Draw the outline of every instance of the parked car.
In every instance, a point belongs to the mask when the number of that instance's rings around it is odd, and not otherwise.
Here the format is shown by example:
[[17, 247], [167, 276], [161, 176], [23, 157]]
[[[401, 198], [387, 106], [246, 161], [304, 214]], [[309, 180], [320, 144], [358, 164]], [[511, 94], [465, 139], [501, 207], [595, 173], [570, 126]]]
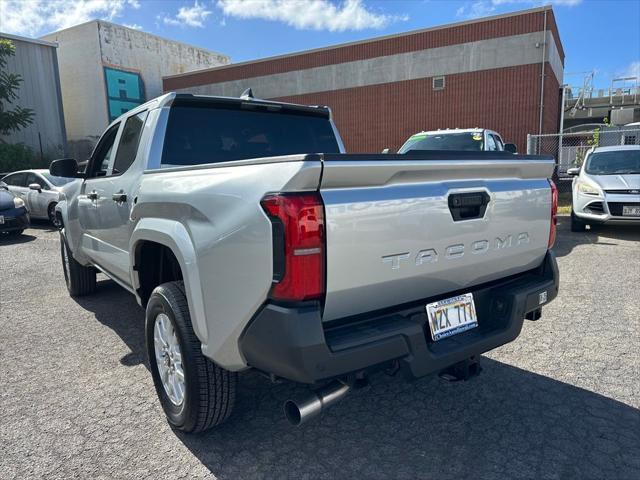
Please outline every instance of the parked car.
[[0, 235], [6, 234], [11, 235], [20, 235], [29, 226], [30, 222], [29, 216], [24, 201], [11, 192], [6, 184], [0, 181]]
[[496, 132], [491, 130], [479, 128], [474, 128], [470, 129], [451, 129], [431, 131], [425, 131], [412, 135], [403, 145], [397, 153], [403, 154], [420, 151], [439, 150], [472, 151], [476, 152], [481, 151], [491, 151], [516, 153], [517, 149], [515, 145], [511, 143], [504, 143], [501, 136]]
[[640, 145], [626, 145], [622, 146], [600, 147], [591, 149], [587, 154], [581, 167], [567, 169], [568, 174], [575, 177], [572, 184], [572, 197], [571, 230], [575, 232], [580, 231], [585, 231], [587, 225], [610, 224], [640, 224]]
[[539, 320], [542, 307], [557, 296], [558, 272], [552, 247], [556, 229], [557, 190], [550, 179], [555, 163], [551, 157], [513, 156], [496, 159], [492, 152], [469, 152], [468, 159], [438, 151], [412, 155], [346, 155], [328, 109], [259, 100], [251, 97], [225, 98], [169, 93], [116, 118], [100, 139], [83, 174], [72, 158], [53, 162], [50, 169], [54, 176], [76, 176], [82, 179], [65, 189], [66, 197], [56, 206], [62, 217], [61, 252], [65, 279], [71, 296], [91, 294], [96, 288], [96, 270], [103, 272], [133, 294], [146, 311], [146, 342], [150, 368], [160, 402], [171, 425], [191, 433], [220, 424], [232, 412], [238, 371], [254, 368], [274, 380], [284, 379], [320, 388], [303, 400], [286, 402], [285, 413], [293, 424], [302, 423], [364, 382], [369, 374], [383, 368], [402, 370], [414, 378], [445, 369], [456, 379], [478, 372], [478, 355], [517, 338], [526, 319]]
[[54, 226], [59, 227], [59, 221], [55, 215], [55, 208], [61, 197], [61, 190], [63, 186], [74, 180], [73, 178], [67, 178], [51, 175], [49, 171], [44, 169], [39, 169], [35, 170], [25, 170], [12, 173], [4, 177], [2, 181], [8, 185], [9, 190], [19, 196], [25, 203], [31, 217], [39, 219], [48, 219]]

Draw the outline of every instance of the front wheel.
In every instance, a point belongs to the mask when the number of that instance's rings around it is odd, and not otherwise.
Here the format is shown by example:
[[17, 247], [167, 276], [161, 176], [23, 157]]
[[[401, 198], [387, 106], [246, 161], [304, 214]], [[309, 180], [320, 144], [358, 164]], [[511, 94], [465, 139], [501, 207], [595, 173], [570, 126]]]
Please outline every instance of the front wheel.
[[582, 232], [586, 231], [586, 223], [578, 218], [574, 213], [572, 210], [571, 215], [571, 231], [574, 232]]
[[60, 234], [61, 256], [64, 276], [67, 288], [71, 296], [76, 297], [86, 295], [92, 293], [96, 290], [96, 270], [91, 267], [86, 267], [82, 265], [74, 259], [65, 239], [61, 232]]
[[237, 374], [223, 369], [214, 364], [202, 354], [201, 344], [193, 331], [183, 281], [165, 283], [155, 288], [151, 295], [146, 308], [146, 339], [148, 358], [156, 392], [169, 422], [177, 429], [191, 433], [199, 432], [218, 425], [228, 418], [234, 405]]

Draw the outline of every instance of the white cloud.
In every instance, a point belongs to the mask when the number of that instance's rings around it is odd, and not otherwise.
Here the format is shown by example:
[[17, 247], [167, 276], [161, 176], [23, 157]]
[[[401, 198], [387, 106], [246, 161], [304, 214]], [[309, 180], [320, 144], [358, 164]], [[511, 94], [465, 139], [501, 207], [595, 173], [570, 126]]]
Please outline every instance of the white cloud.
[[96, 18], [110, 20], [121, 15], [128, 2], [123, 0], [0, 0], [0, 6], [2, 14], [1, 28], [3, 32], [32, 36], [73, 26]]
[[624, 72], [623, 76], [626, 77], [636, 77], [640, 79], [640, 60], [636, 60], [638, 61], [633, 61], [627, 68]]
[[217, 5], [225, 15], [243, 19], [259, 19], [282, 22], [297, 29], [304, 29], [338, 31], [352, 30], [377, 29], [383, 28], [393, 21], [406, 21], [409, 17], [378, 13], [368, 10], [363, 4], [362, 0], [345, 0], [340, 3], [335, 3], [328, 0], [218, 0]]
[[196, 0], [192, 7], [181, 7], [178, 12], [174, 17], [162, 16], [162, 20], [165, 24], [183, 27], [187, 26], [192, 27], [204, 27], [204, 23], [208, 17], [213, 13], [202, 5]]
[[571, 7], [581, 4], [584, 0], [478, 0], [466, 4], [457, 9], [455, 16], [467, 18], [477, 18], [490, 15], [496, 11], [497, 7], [508, 5], [521, 5], [524, 7], [530, 7], [546, 5], [564, 6]]
[[470, 4], [459, 7], [456, 12], [456, 16], [460, 17], [469, 18], [477, 18], [487, 16], [494, 12], [496, 7], [490, 2], [484, 1], [477, 1]]
[[138, 30], [142, 30], [143, 28], [141, 25], [137, 24], [130, 24], [124, 23], [123, 26], [133, 29]]

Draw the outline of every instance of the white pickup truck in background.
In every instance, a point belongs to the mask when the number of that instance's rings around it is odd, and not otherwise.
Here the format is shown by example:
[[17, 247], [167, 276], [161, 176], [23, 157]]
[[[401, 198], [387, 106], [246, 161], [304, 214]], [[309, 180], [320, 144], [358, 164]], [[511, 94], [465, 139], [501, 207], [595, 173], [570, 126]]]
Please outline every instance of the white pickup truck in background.
[[557, 193], [551, 180], [554, 159], [497, 152], [425, 152], [412, 155], [346, 154], [328, 109], [259, 100], [251, 97], [223, 98], [170, 93], [140, 106], [115, 120], [101, 137], [83, 174], [71, 158], [52, 163], [52, 175], [82, 178], [64, 188], [65, 198], [58, 203], [64, 273], [71, 296], [94, 293], [99, 270], [132, 293], [146, 310], [146, 337], [150, 367], [158, 396], [171, 425], [191, 433], [219, 424], [232, 412], [238, 372], [252, 367], [270, 377], [309, 384], [316, 391], [301, 401], [288, 401], [284, 411], [294, 425], [308, 420], [380, 369], [402, 370], [413, 378], [450, 368], [451, 375], [464, 377], [476, 367], [478, 355], [517, 338], [526, 319], [539, 320], [542, 306], [557, 297], [558, 273], [554, 252]]

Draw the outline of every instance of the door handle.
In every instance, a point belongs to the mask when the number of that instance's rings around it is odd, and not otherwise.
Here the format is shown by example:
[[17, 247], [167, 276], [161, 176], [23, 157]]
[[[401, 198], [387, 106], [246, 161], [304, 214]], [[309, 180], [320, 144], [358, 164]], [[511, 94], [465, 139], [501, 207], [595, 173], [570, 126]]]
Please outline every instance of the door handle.
[[122, 192], [117, 192], [119, 193], [114, 193], [112, 196], [112, 200], [118, 203], [121, 203], [126, 202], [127, 198], [127, 197], [126, 193]]
[[87, 198], [91, 200], [97, 200], [99, 196], [98, 195], [98, 194], [95, 190], [87, 194]]
[[482, 191], [480, 192], [459, 193], [449, 195], [448, 200], [448, 205], [454, 221], [460, 221], [480, 218], [484, 217], [487, 206], [490, 200], [490, 197], [486, 192]]

